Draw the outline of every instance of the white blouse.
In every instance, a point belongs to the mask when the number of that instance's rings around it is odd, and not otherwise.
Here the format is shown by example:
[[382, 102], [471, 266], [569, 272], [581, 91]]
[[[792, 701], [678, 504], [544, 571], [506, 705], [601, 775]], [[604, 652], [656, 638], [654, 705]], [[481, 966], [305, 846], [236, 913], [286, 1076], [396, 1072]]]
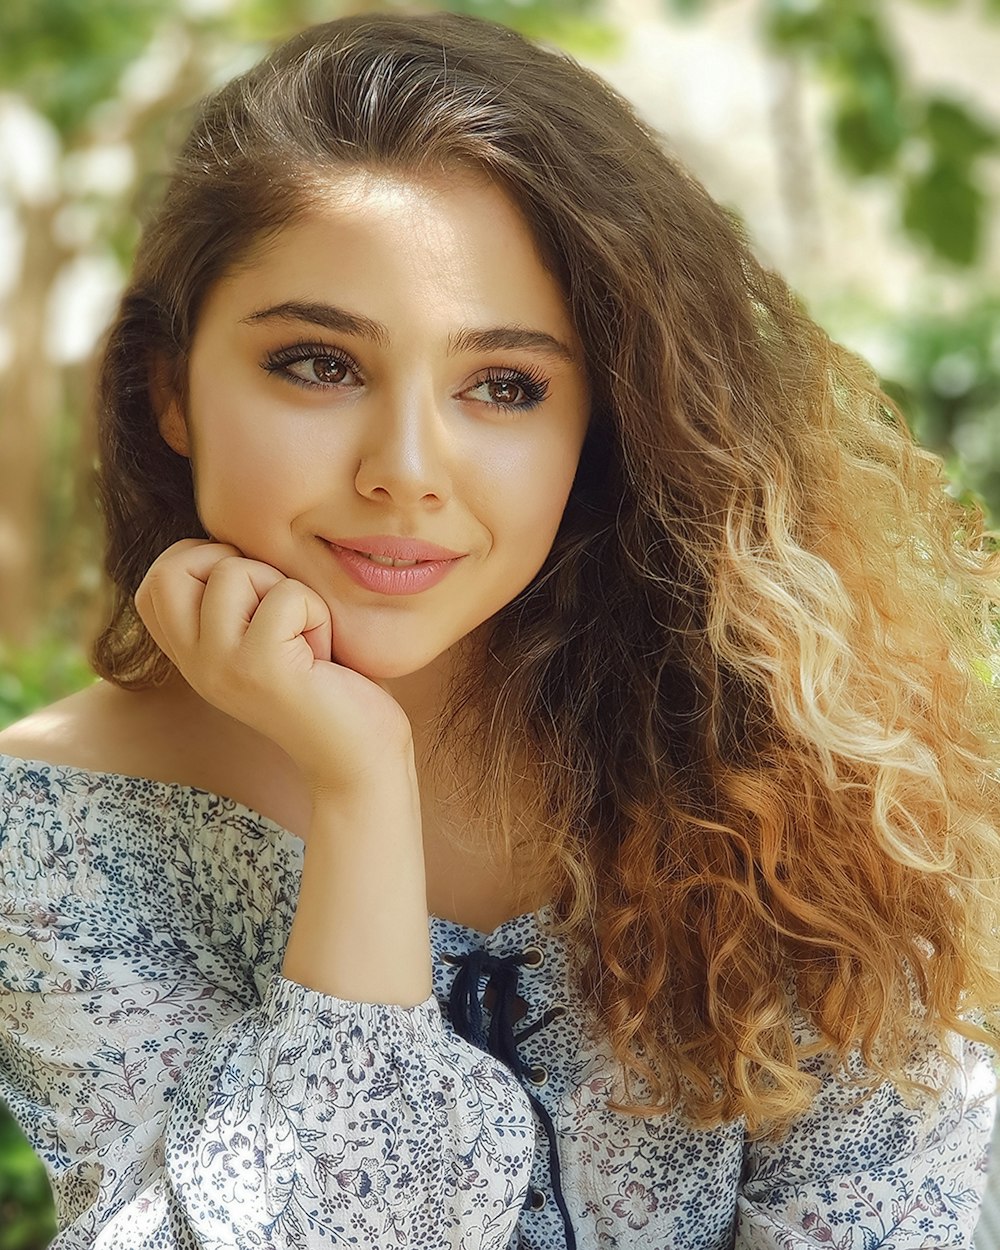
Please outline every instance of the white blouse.
[[52, 1250], [310, 1250], [314, 1247], [493, 1250], [611, 1250], [808, 1250], [917, 1250], [970, 1247], [986, 1176], [996, 1080], [989, 1051], [955, 1036], [946, 1055], [926, 1054], [919, 1071], [943, 1092], [940, 1100], [911, 1110], [888, 1084], [860, 1103], [820, 1056], [802, 1064], [823, 1081], [814, 1104], [782, 1142], [749, 1141], [741, 1121], [698, 1132], [673, 1115], [639, 1119], [606, 1108], [617, 1069], [607, 1047], [587, 1036], [564, 945], [546, 930], [546, 910], [510, 920], [487, 934], [432, 916], [433, 994], [414, 1008], [345, 1001], [290, 981], [280, 971], [299, 890], [302, 840], [239, 803], [195, 788], [0, 756], [0, 1094], [46, 1165], [61, 1228]]

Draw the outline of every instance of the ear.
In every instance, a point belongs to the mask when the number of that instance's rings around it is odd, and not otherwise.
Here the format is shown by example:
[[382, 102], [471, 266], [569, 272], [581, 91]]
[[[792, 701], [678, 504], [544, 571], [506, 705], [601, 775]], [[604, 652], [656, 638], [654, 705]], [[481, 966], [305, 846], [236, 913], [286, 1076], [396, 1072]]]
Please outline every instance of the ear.
[[190, 457], [190, 451], [187, 425], [179, 403], [176, 399], [171, 399], [158, 414], [157, 422], [161, 435], [166, 443], [178, 454], [185, 457]]
[[160, 434], [171, 449], [181, 456], [190, 457], [189, 437], [186, 419], [175, 388], [168, 383], [169, 368], [165, 360], [160, 357], [155, 360], [150, 368], [150, 394]]

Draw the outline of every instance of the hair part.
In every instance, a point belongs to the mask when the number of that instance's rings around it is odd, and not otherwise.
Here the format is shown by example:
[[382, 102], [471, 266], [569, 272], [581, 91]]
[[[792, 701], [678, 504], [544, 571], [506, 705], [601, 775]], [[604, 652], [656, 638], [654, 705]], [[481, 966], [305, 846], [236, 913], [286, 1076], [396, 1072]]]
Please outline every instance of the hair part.
[[803, 1070], [792, 1034], [797, 1013], [840, 1060], [858, 1048], [873, 1074], [907, 1087], [915, 1018], [926, 1040], [956, 1032], [986, 1042], [1000, 999], [998, 960], [1000, 716], [993, 687], [1000, 560], [979, 511], [949, 498], [940, 459], [919, 448], [867, 365], [827, 339], [776, 276], [759, 266], [740, 228], [666, 152], [662, 141], [600, 77], [496, 24], [455, 13], [356, 15], [305, 31], [205, 101], [141, 247], [102, 361], [99, 490], [107, 527], [106, 569], [115, 594], [109, 621], [92, 649], [96, 671], [128, 689], [160, 683], [172, 670], [136, 616], [132, 596], [153, 559], [178, 538], [206, 535], [198, 518], [189, 465], [159, 438], [148, 382], [153, 360], [165, 360], [180, 395], [200, 306], [212, 285], [303, 212], [332, 173], [361, 168], [426, 179], [457, 168], [479, 172], [505, 189], [524, 215], [561, 286], [585, 351], [594, 408], [578, 472], [551, 554], [531, 584], [492, 619], [486, 659], [455, 674], [430, 762], [443, 776], [458, 762], [490, 845], [555, 904], [595, 1026], [610, 1042], [626, 1077], [618, 1110], [653, 1115], [676, 1107], [700, 1127], [744, 1115], [750, 1133], [779, 1132], [808, 1107], [818, 1081]]

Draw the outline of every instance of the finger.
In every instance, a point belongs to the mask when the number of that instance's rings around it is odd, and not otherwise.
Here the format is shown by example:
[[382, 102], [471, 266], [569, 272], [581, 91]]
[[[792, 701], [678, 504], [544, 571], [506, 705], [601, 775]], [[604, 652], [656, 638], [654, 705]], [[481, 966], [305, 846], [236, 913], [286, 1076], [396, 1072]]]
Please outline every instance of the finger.
[[205, 587], [213, 569], [221, 560], [232, 558], [237, 549], [227, 544], [207, 543], [202, 540], [185, 539], [173, 544], [154, 560], [136, 593], [137, 608], [140, 600], [151, 604], [163, 636], [176, 653], [187, 652], [197, 644], [200, 634], [200, 609]]
[[177, 654], [187, 654], [197, 645], [200, 631], [200, 607], [206, 584], [199, 576], [193, 576], [176, 562], [153, 563], [136, 594], [137, 605], [141, 601], [149, 605], [149, 612], [155, 617], [162, 635]]
[[198, 548], [225, 548], [238, 553], [238, 549], [230, 544], [223, 543], [211, 538], [192, 538], [179, 539], [173, 543], [162, 552], [159, 558], [175, 553]]
[[329, 660], [332, 629], [329, 610], [321, 597], [308, 586], [293, 579], [286, 578], [266, 593], [255, 613], [244, 636], [244, 645], [251, 653], [264, 655], [283, 654], [311, 664], [315, 658]]
[[244, 558], [241, 550], [233, 545], [212, 540], [192, 539], [184, 539], [176, 542], [166, 549], [151, 566], [151, 570], [159, 565], [172, 569], [178, 568], [183, 570], [193, 577], [206, 582], [215, 566], [222, 560], [234, 557]]
[[148, 593], [142, 593], [143, 585], [141, 584], [134, 598], [135, 608], [147, 631], [160, 649], [174, 665], [178, 665], [177, 657], [157, 617], [155, 607]]
[[332, 661], [332, 620], [328, 610], [325, 619], [319, 626], [303, 630], [303, 637], [309, 645], [315, 659], [329, 662]]
[[241, 557], [227, 557], [218, 561], [209, 574], [201, 601], [200, 614], [200, 641], [207, 659], [222, 660], [241, 646], [247, 629], [266, 594], [286, 577], [271, 565]]

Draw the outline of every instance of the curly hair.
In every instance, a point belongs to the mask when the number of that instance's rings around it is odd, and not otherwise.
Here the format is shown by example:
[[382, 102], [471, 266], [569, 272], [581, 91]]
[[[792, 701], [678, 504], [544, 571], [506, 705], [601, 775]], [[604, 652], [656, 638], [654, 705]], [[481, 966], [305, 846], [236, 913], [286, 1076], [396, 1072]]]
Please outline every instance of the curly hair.
[[[139, 621], [131, 598], [154, 557], [179, 537], [202, 536], [188, 463], [159, 438], [150, 395], [150, 361], [165, 360], [180, 392], [201, 303], [215, 280], [249, 258], [260, 241], [305, 214], [331, 171], [364, 166], [416, 177], [467, 168], [486, 174], [520, 207], [561, 286], [587, 356], [593, 410], [579, 469], [550, 555], [530, 585], [492, 619], [487, 657], [458, 670], [439, 721], [440, 760], [464, 742], [480, 836], [554, 898], [554, 929], [566, 938], [594, 1027], [610, 1042], [625, 1079], [615, 1110], [650, 1115], [676, 1108], [700, 1128], [742, 1115], [751, 1134], [779, 1133], [808, 1107], [818, 1082], [802, 1070], [793, 1025], [800, 1014], [841, 1061], [859, 1050], [873, 1075], [905, 1086], [915, 1037], [940, 1042], [950, 1030], [989, 1043], [999, 1003], [1000, 717], [995, 691], [1000, 555], [980, 509], [952, 498], [940, 459], [919, 446], [866, 363], [829, 340], [777, 276], [759, 265], [743, 232], [609, 85], [565, 55], [488, 21], [451, 13], [351, 15], [305, 31], [205, 100], [155, 215], [148, 223], [101, 364], [99, 481], [113, 606], [91, 654], [96, 671], [126, 689], [161, 683], [171, 668]], [[512, 799], [529, 776], [532, 799]]]

